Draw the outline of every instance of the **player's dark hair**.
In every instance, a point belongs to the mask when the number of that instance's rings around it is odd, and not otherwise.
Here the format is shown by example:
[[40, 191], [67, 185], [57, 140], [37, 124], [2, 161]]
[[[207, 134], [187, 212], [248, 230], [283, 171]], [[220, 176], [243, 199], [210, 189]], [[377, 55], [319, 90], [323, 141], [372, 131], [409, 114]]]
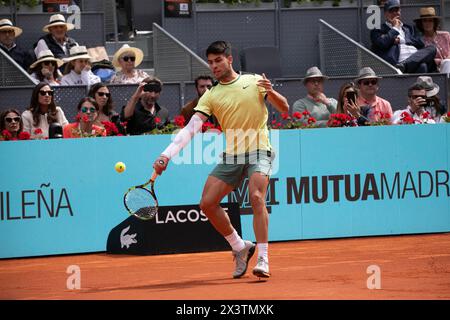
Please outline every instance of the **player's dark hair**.
[[210, 54], [223, 54], [227, 57], [231, 55], [232, 54], [231, 45], [229, 42], [223, 41], [215, 41], [209, 45], [206, 51], [206, 56], [208, 56]]

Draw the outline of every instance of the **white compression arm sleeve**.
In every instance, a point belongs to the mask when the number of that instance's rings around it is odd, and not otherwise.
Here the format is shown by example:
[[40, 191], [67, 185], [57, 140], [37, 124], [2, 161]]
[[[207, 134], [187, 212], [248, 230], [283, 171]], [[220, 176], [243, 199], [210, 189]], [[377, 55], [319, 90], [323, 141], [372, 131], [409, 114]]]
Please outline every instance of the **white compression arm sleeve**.
[[203, 120], [196, 114], [194, 114], [188, 124], [180, 131], [179, 131], [174, 140], [163, 152], [162, 155], [170, 159], [178, 154], [191, 140], [193, 136], [197, 133], [201, 131], [203, 123]]

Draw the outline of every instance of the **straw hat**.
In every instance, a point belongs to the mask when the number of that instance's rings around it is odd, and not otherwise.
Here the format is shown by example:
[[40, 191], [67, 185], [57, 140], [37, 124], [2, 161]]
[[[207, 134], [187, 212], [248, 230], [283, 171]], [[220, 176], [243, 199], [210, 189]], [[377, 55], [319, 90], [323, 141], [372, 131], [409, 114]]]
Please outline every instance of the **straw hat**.
[[427, 98], [428, 97], [432, 97], [438, 94], [440, 89], [440, 88], [437, 84], [433, 82], [432, 78], [428, 76], [419, 76], [417, 79], [416, 83], [422, 86], [426, 91]]
[[136, 67], [142, 63], [144, 56], [143, 52], [140, 48], [131, 47], [127, 44], [124, 44], [114, 55], [112, 62], [112, 63], [117, 70], [118, 71], [122, 70], [121, 69], [121, 65], [119, 63], [119, 58], [125, 53], [129, 52], [133, 54], [136, 58], [135, 63], [135, 67]]
[[13, 26], [12, 22], [8, 19], [1, 19], [0, 22], [0, 31], [2, 31], [13, 30], [15, 33], [15, 37], [17, 37], [21, 35], [23, 31], [21, 28], [14, 26]]
[[377, 76], [371, 67], [365, 67], [361, 69], [360, 69], [358, 77], [355, 80], [355, 82], [358, 82], [364, 79], [371, 79], [375, 78], [378, 79], [382, 79], [382, 77]]
[[36, 67], [39, 63], [46, 61], [53, 61], [57, 63], [58, 68], [62, 66], [64, 63], [62, 60], [55, 58], [51, 50], [44, 50], [38, 53], [37, 61], [34, 62], [30, 67], [30, 69], [32, 69]]
[[91, 61], [92, 57], [88, 54], [88, 52], [85, 46], [75, 46], [71, 48], [70, 49], [70, 54], [68, 58], [64, 58], [63, 61], [65, 62], [69, 62], [78, 59], [90, 59]]
[[63, 25], [67, 27], [67, 31], [73, 30], [75, 27], [73, 24], [69, 23], [67, 23], [65, 18], [63, 15], [59, 14], [55, 14], [50, 17], [49, 22], [50, 23], [45, 26], [44, 26], [42, 30], [47, 33], [50, 33], [49, 28], [55, 26]]
[[326, 79], [330, 78], [324, 75], [323, 75], [319, 68], [315, 66], [313, 66], [307, 70], [306, 74], [303, 80], [303, 81], [305, 84], [307, 80], [311, 78], [319, 78]]
[[435, 9], [432, 7], [423, 7], [425, 8], [420, 8], [419, 12], [420, 16], [419, 18], [413, 20], [416, 22], [417, 22], [423, 19], [432, 18], [433, 18], [440, 21], [441, 17], [436, 15]]

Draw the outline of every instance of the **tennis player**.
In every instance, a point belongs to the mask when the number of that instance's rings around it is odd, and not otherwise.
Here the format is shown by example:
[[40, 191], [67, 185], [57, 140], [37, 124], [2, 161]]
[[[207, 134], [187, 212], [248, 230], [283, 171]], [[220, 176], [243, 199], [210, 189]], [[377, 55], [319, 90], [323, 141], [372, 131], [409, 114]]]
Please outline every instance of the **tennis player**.
[[[265, 75], [247, 74], [239, 74], [233, 70], [230, 44], [223, 41], [215, 41], [206, 50], [208, 65], [218, 82], [201, 97], [195, 109], [196, 112], [187, 125], [176, 136], [174, 140], [155, 161], [153, 167], [159, 175], [167, 168], [168, 162], [186, 146], [195, 134], [201, 131], [202, 125], [212, 114], [218, 119], [226, 138], [226, 150], [221, 161], [210, 174], [204, 187], [200, 207], [215, 228], [230, 244], [236, 264], [233, 278], [240, 278], [246, 273], [250, 259], [258, 247], [258, 259], [252, 274], [260, 278], [269, 278], [268, 237], [268, 212], [265, 204], [266, 194], [274, 156], [269, 140], [267, 123], [268, 112], [265, 102], [266, 98], [279, 112], [288, 112], [289, 106], [286, 98], [274, 90], [270, 81]], [[229, 217], [220, 205], [221, 200], [238, 186], [245, 177], [249, 177], [249, 195], [254, 215], [253, 224], [257, 245], [240, 237], [230, 222]]]

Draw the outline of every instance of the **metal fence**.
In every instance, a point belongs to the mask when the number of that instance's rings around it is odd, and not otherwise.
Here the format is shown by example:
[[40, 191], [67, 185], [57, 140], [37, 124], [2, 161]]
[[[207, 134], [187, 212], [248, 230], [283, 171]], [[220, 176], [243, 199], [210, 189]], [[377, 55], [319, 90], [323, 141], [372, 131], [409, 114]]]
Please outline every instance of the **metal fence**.
[[[179, 82], [174, 82], [164, 83], [160, 98], [158, 103], [168, 109], [171, 118], [179, 114], [182, 106], [196, 97], [195, 87], [193, 81], [183, 81]], [[416, 75], [389, 75], [383, 77], [380, 82], [380, 88], [378, 95], [391, 103], [393, 110], [404, 109], [407, 105], [407, 93], [408, 87], [416, 81]], [[64, 109], [67, 118], [70, 122], [74, 120], [77, 112], [76, 107], [79, 101], [88, 94], [86, 86], [61, 86], [59, 87], [54, 87], [56, 104]], [[0, 87], [0, 111], [9, 108], [16, 108], [22, 112], [29, 106], [33, 86], [22, 86], [20, 87]], [[295, 101], [306, 96], [306, 91], [301, 78], [289, 79], [280, 78], [274, 80], [275, 88], [288, 99], [289, 104], [292, 106]], [[137, 85], [108, 85], [114, 104], [116, 111], [120, 112], [137, 88]], [[339, 77], [331, 78], [325, 82], [324, 89], [325, 94], [329, 97], [333, 97], [337, 99], [340, 88], [343, 84], [355, 80], [351, 77]], [[438, 84], [440, 88], [439, 96], [443, 103], [448, 104], [447, 95], [448, 87], [446, 75], [442, 74], [429, 74], [432, 78], [434, 82]]]
[[0, 87], [8, 87], [17, 86], [32, 85], [36, 82], [31, 78], [29, 74], [27, 74], [23, 68], [16, 63], [7, 53], [0, 49]]
[[[276, 46], [280, 49], [282, 77], [302, 77], [308, 68], [314, 65], [320, 66], [319, 45], [319, 19], [326, 21], [340, 31], [366, 48], [370, 49], [370, 31], [366, 26], [366, 20], [371, 16], [366, 11], [368, 5], [376, 4], [376, 0], [355, 0], [351, 2], [341, 1], [340, 7], [325, 6], [328, 1], [324, 1], [324, 6], [298, 7], [285, 8], [283, 0], [275, 0], [272, 7], [249, 8], [240, 10], [214, 9], [213, 4], [208, 8], [201, 9], [194, 7], [192, 18], [163, 18], [163, 27], [175, 37], [193, 51], [199, 53], [210, 43], [219, 39], [229, 40], [239, 52], [248, 47], [257, 47]], [[423, 6], [434, 6], [439, 13], [441, 8], [440, 0], [403, 0], [402, 5], [402, 16], [405, 23], [414, 24], [413, 20], [419, 16], [419, 8]]]
[[198, 76], [204, 74], [210, 74], [210, 71], [206, 62], [199, 57], [192, 51], [154, 22], [153, 27], [153, 51], [155, 75], [163, 81], [192, 81]]
[[356, 75], [362, 67], [370, 66], [376, 73], [381, 75], [394, 74], [401, 74], [401, 72], [390, 64], [372, 52], [332, 26], [322, 19], [319, 19], [320, 30], [319, 35], [320, 66], [322, 71], [329, 76], [349, 76]]

